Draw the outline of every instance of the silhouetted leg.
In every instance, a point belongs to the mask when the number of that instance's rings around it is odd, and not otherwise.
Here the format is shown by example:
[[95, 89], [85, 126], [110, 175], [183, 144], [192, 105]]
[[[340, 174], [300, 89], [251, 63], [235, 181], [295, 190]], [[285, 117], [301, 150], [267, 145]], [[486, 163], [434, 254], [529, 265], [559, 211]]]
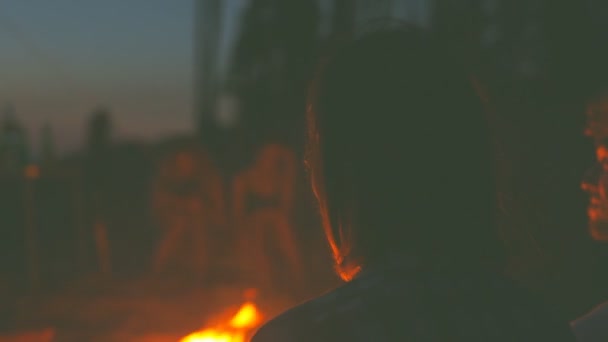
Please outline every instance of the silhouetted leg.
[[160, 273], [165, 270], [168, 261], [171, 256], [177, 249], [179, 245], [185, 234], [184, 223], [182, 219], [178, 220], [175, 220], [168, 229], [163, 238], [157, 251], [154, 261], [153, 269], [155, 273]]
[[303, 264], [301, 259], [300, 250], [297, 240], [294, 233], [293, 228], [286, 216], [279, 212], [277, 212], [274, 217], [274, 233], [277, 239], [281, 254], [287, 258], [295, 284], [301, 284], [303, 279]]
[[194, 267], [194, 272], [197, 274], [196, 279], [205, 279], [207, 274], [209, 258], [214, 256], [208, 254], [207, 246], [208, 246], [206, 225], [201, 217], [194, 216], [190, 224], [192, 240], [191, 249], [192, 247], [192, 258], [191, 263]]
[[269, 224], [268, 215], [264, 212], [259, 212], [252, 215], [251, 220], [251, 227], [253, 230], [250, 235], [249, 248], [251, 252], [251, 257], [255, 259], [256, 273], [256, 279], [258, 279], [259, 286], [266, 290], [273, 290], [276, 285], [276, 271], [271, 260], [267, 249], [266, 242], [267, 233], [269, 229]]

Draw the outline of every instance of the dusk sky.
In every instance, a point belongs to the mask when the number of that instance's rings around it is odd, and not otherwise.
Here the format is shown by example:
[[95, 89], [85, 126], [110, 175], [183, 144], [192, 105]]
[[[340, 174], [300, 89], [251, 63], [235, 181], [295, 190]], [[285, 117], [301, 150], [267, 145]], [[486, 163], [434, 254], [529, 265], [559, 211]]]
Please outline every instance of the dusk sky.
[[[78, 149], [82, 143], [85, 124], [92, 110], [99, 105], [107, 105], [112, 112], [117, 135], [120, 139], [155, 139], [175, 133], [191, 131], [194, 120], [192, 110], [194, 0], [5, 0], [0, 2], [0, 44], [2, 48], [0, 56], [0, 107], [10, 102], [15, 106], [18, 117], [25, 125], [35, 148], [41, 126], [46, 122], [52, 124], [58, 149], [63, 152]], [[228, 0], [225, 12], [226, 17], [224, 47], [221, 54], [225, 60], [230, 43], [235, 35], [240, 11], [247, 0]]]

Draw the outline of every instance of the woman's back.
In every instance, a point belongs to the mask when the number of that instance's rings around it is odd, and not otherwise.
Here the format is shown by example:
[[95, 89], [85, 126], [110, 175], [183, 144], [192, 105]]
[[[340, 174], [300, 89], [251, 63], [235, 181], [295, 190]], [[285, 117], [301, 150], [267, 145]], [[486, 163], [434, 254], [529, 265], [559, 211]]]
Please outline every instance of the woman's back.
[[280, 316], [263, 327], [251, 342], [342, 341], [500, 341], [575, 341], [566, 322], [555, 318], [552, 312], [526, 292], [500, 276], [477, 272], [458, 272], [446, 270], [419, 270], [397, 266], [363, 274], [347, 284], [325, 295], [304, 304]]

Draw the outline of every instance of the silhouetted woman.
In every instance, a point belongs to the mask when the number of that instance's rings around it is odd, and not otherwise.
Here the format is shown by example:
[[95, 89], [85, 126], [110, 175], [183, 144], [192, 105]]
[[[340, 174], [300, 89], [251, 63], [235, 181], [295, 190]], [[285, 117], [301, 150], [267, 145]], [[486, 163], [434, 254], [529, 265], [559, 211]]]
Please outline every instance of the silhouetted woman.
[[344, 286], [287, 312], [261, 328], [253, 338], [254, 342], [287, 341], [574, 341], [568, 324], [552, 317], [553, 313], [502, 276], [505, 256], [496, 226], [497, 200], [495, 158], [490, 131], [491, 121], [485, 112], [474, 82], [456, 58], [428, 33], [409, 28], [389, 28], [369, 33], [336, 51], [320, 70], [312, 88], [308, 111], [309, 126], [308, 157], [312, 186], [319, 204], [323, 225], [334, 256], [338, 273], [347, 282]]

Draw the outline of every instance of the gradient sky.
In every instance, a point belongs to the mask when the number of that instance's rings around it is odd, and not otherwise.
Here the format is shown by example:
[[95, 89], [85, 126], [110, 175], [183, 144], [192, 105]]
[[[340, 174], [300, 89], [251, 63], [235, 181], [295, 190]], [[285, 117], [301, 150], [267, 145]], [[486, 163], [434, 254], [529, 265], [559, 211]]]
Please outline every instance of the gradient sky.
[[[82, 145], [84, 128], [91, 111], [99, 104], [107, 105], [112, 111], [117, 136], [122, 139], [154, 139], [175, 133], [191, 131], [193, 125], [192, 94], [194, 0], [0, 0], [0, 105], [9, 102], [14, 104], [19, 118], [25, 125], [35, 147], [40, 128], [46, 121], [52, 125], [58, 149], [63, 152], [77, 149]], [[226, 12], [224, 47], [221, 54], [224, 60], [233, 37], [237, 31], [238, 15], [247, 0], [228, 0]]]

